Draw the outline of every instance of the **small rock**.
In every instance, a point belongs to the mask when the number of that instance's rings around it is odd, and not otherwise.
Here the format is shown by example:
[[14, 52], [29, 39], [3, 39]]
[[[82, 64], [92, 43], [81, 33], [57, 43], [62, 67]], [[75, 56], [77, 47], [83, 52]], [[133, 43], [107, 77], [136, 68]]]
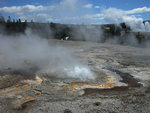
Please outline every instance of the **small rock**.
[[145, 93], [150, 93], [150, 86], [146, 89]]
[[17, 103], [13, 104], [11, 108], [14, 110], [22, 110], [26, 108], [26, 105], [24, 104]]
[[100, 106], [102, 104], [100, 102], [96, 102], [92, 104], [95, 106]]
[[73, 113], [71, 110], [67, 109], [66, 110], [65, 108], [64, 113]]
[[81, 96], [85, 94], [85, 91], [83, 90], [79, 90], [78, 93], [79, 96]]

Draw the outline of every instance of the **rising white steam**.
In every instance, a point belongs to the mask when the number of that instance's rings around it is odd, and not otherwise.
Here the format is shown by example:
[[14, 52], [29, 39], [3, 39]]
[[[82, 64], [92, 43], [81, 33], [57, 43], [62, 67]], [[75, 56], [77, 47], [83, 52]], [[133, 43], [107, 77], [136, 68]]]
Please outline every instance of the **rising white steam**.
[[[131, 31], [140, 32], [150, 32], [150, 23], [146, 22], [144, 25], [143, 20], [144, 22], [143, 18], [139, 17], [135, 15], [133, 15], [131, 14], [138, 13], [143, 13], [140, 11], [143, 11], [143, 9], [138, 9], [137, 11], [137, 9], [126, 11], [119, 9], [113, 8], [109, 8], [107, 9], [103, 9], [102, 13], [105, 20], [108, 22], [119, 24], [120, 22], [124, 22], [133, 30]], [[145, 12], [150, 10], [150, 7], [149, 9], [145, 11], [144, 9]]]
[[90, 70], [89, 68], [82, 66], [76, 66], [72, 68], [65, 68], [64, 71], [66, 71], [68, 77], [79, 78], [82, 80], [92, 79], [96, 78], [93, 76], [93, 74]]
[[64, 72], [64, 74], [57, 75], [55, 76], [62, 77], [70, 77], [82, 79], [91, 79], [93, 78], [89, 68], [85, 65], [81, 64], [78, 59], [74, 57], [73, 53], [71, 49], [60, 45], [62, 44], [55, 41], [52, 42], [46, 39], [38, 37], [39, 36], [34, 35], [29, 31], [31, 30], [27, 30], [25, 35], [13, 36], [8, 36], [0, 35], [0, 70], [8, 69], [15, 70], [31, 70], [34, 68], [36, 68], [38, 72], [51, 71], [52, 71], [54, 68], [56, 72]]

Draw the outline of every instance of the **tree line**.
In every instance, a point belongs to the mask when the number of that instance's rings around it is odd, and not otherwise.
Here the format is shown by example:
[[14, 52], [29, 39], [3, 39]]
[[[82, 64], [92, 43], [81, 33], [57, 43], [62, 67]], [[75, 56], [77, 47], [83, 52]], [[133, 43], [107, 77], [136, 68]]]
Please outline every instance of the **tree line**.
[[[18, 20], [12, 19], [9, 15], [8, 17], [5, 21], [5, 18], [2, 16], [0, 16], [0, 33], [6, 35], [15, 35], [25, 33], [26, 29], [28, 28], [32, 30], [32, 32], [40, 36], [41, 37], [49, 39], [49, 38], [60, 39], [66, 39], [66, 37], [69, 37], [69, 40], [83, 40], [81, 41], [87, 40], [91, 41], [93, 37], [97, 40], [95, 41], [104, 42], [110, 38], [116, 37], [118, 36], [123, 38], [120, 38], [120, 43], [124, 42], [123, 41], [126, 37], [131, 31], [130, 27], [128, 26], [124, 23], [120, 23], [120, 25], [111, 24], [95, 25], [86, 25], [80, 24], [82, 25], [68, 24], [52, 23], [43, 23], [35, 22], [32, 20], [29, 22], [26, 21], [28, 20], [22, 21], [20, 20], [22, 19], [16, 19]], [[99, 33], [97, 32], [102, 32], [102, 35], [95, 35]], [[90, 38], [87, 39], [86, 36], [88, 36], [88, 34]], [[122, 36], [122, 31], [125, 35]], [[137, 35], [137, 39], [138, 37], [141, 41], [141, 36], [140, 39]], [[81, 38], [79, 38], [75, 37], [77, 36]]]

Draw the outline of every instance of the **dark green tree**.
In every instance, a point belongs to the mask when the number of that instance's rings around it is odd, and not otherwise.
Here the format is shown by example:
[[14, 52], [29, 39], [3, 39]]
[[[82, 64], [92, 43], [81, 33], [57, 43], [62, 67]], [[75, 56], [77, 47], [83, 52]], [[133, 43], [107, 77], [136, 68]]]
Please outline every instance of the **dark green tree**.
[[5, 23], [5, 20], [3, 16], [0, 16], [0, 23]]
[[15, 19], [13, 19], [13, 23], [15, 23]]
[[8, 15], [7, 23], [10, 23], [11, 21], [11, 17], [9, 16]]
[[18, 22], [21, 23], [21, 19], [19, 17]]
[[27, 20], [25, 20], [25, 23], [27, 23]]

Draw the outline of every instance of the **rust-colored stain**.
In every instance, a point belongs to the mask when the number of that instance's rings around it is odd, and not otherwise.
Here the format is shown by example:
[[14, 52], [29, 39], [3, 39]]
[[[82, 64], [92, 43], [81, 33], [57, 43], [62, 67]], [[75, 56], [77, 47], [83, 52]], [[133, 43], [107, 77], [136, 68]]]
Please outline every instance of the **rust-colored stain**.
[[22, 100], [17, 101], [17, 103], [19, 103], [23, 104], [28, 102], [36, 100], [35, 99], [35, 98], [31, 96], [27, 96], [27, 97], [20, 99]]
[[107, 48], [102, 48], [103, 51], [107, 51], [109, 49]]
[[108, 76], [107, 78], [107, 82], [110, 83], [114, 82], [116, 79], [112, 76]]
[[36, 93], [41, 94], [41, 91], [39, 90], [34, 89], [30, 86], [33, 84], [37, 84], [37, 85], [42, 83], [44, 79], [45, 80], [47, 79], [43, 78], [43, 79], [37, 76], [36, 75], [35, 80], [23, 80], [23, 84], [24, 83], [26, 84], [22, 86], [16, 85], [16, 87], [12, 87], [12, 88], [0, 91], [0, 96], [12, 94], [16, 93], [23, 92], [30, 90], [34, 91]]
[[42, 93], [42, 91], [41, 90], [33, 89], [31, 90], [34, 91], [36, 93], [41, 95]]
[[15, 87], [15, 88], [5, 91], [0, 92], [0, 96], [7, 95], [7, 94], [11, 94], [21, 92], [30, 90], [32, 88], [27, 87], [23, 88], [24, 87]]
[[82, 86], [75, 84], [72, 85], [67, 87], [68, 88], [73, 90], [71, 91], [76, 91], [77, 89], [78, 88]]
[[81, 84], [73, 84], [65, 88], [71, 89], [73, 91], [77, 91], [79, 89], [92, 88], [106, 89], [108, 89], [112, 88], [119, 85], [117, 84], [119, 83], [115, 82], [116, 79], [112, 76], [108, 76], [107, 79], [107, 81], [101, 84], [102, 83], [93, 84], [89, 84], [85, 83]]
[[38, 76], [35, 76], [35, 78], [31, 80], [30, 79], [24, 80], [23, 81], [24, 83], [29, 84], [38, 84], [36, 85], [41, 84], [44, 80], [48, 80], [46, 78], [42, 77], [42, 78]]
[[92, 88], [106, 89], [108, 89], [112, 88], [116, 86], [118, 86], [118, 84], [116, 83], [111, 83], [113, 84], [109, 83], [106, 83], [102, 84], [90, 84], [92, 85], [88, 84], [78, 84], [80, 85], [74, 84], [73, 85], [66, 87], [73, 90], [71, 91], [77, 91], [79, 89]]
[[118, 54], [119, 57], [121, 57], [121, 54]]
[[38, 76], [36, 76], [35, 79], [37, 82], [41, 84], [43, 81], [43, 79]]

